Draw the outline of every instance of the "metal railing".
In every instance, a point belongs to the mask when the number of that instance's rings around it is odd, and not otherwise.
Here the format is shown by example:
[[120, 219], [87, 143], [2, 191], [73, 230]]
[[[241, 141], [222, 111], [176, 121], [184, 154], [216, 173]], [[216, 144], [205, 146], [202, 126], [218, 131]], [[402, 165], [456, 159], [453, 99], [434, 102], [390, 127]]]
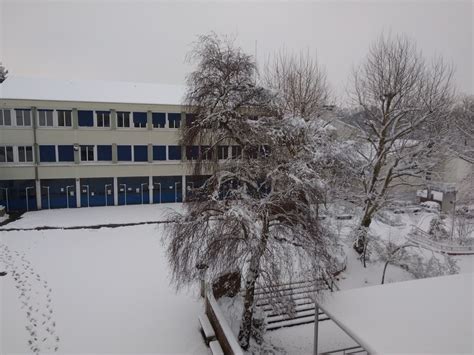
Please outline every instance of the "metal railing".
[[434, 251], [444, 252], [450, 254], [474, 254], [474, 245], [452, 245], [432, 240], [430, 235], [418, 227], [414, 226], [413, 227], [412, 231], [407, 235], [407, 239], [419, 245]]

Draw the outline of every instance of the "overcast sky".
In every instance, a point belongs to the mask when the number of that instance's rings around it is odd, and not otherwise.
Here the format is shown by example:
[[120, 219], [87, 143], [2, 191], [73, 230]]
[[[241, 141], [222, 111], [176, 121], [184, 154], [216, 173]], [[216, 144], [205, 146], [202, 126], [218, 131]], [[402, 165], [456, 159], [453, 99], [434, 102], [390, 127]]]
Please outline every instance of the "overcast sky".
[[92, 1], [0, 0], [0, 60], [16, 75], [44, 77], [140, 81], [181, 84], [190, 68], [184, 62], [185, 55], [197, 35], [213, 31], [237, 36], [237, 41], [247, 52], [254, 53], [257, 42], [257, 56], [260, 66], [270, 54], [283, 47], [289, 50], [308, 50], [318, 56], [319, 61], [326, 66], [329, 79], [339, 97], [343, 97], [352, 67], [362, 60], [370, 43], [383, 31], [406, 34], [416, 41], [426, 55], [441, 54], [456, 66], [456, 81], [459, 91], [473, 93], [473, 5], [471, 0], [359, 1], [222, 1]]

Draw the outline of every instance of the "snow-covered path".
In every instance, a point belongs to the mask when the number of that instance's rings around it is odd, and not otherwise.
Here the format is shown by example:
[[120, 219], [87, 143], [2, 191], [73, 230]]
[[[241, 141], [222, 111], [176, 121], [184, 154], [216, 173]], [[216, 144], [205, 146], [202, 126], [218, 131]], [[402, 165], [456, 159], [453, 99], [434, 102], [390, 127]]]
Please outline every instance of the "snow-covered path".
[[[198, 331], [198, 317], [203, 309], [196, 290], [176, 292], [169, 282], [169, 271], [161, 242], [162, 225], [143, 225], [138, 226], [110, 229], [29, 231], [11, 232], [0, 232], [0, 243], [7, 246], [12, 253], [18, 253], [28, 260], [41, 279], [47, 282], [50, 289], [52, 316], [51, 321], [55, 321], [55, 333], [59, 338], [59, 353], [209, 353]], [[0, 302], [1, 306], [0, 353], [23, 353], [31, 351], [27, 342], [33, 338], [24, 327], [28, 325], [27, 310], [21, 302], [14, 280], [10, 274], [0, 279]], [[48, 310], [40, 291], [41, 283], [29, 282], [30, 303], [40, 316]], [[22, 222], [31, 226], [38, 224], [27, 217]], [[81, 222], [92, 221], [93, 217], [81, 220]], [[90, 212], [96, 213], [95, 209], [83, 209]], [[43, 326], [40, 322], [36, 322], [39, 329]], [[122, 217], [122, 222], [129, 221]]]

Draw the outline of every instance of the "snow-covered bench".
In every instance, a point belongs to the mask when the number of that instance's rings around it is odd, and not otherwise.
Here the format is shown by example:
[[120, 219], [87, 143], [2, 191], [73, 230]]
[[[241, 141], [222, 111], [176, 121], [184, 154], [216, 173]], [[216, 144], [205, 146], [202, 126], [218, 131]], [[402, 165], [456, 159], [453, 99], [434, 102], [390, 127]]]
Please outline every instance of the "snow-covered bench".
[[209, 344], [210, 348], [213, 355], [224, 355], [224, 353], [218, 341], [216, 340], [209, 342]]
[[205, 314], [204, 314], [199, 317], [199, 321], [205, 340], [206, 344], [208, 344], [216, 339], [216, 336], [213, 328], [208, 318]]

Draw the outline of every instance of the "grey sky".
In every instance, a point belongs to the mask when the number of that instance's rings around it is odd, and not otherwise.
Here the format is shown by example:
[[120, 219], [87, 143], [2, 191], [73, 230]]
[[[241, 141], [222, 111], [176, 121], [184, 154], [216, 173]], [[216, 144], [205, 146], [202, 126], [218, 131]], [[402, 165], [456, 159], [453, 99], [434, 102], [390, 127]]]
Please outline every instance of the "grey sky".
[[289, 1], [285, 2], [265, 1], [166, 2], [162, 1], [92, 1], [0, 0], [3, 4], [0, 8], [0, 58], [13, 74], [62, 78], [98, 79], [182, 83], [189, 68], [184, 62], [185, 55], [197, 35], [211, 31], [235, 35], [239, 44], [250, 53], [254, 53], [257, 40], [258, 63], [262, 64], [267, 56], [281, 47], [291, 50], [305, 49], [317, 54], [320, 62], [325, 65], [329, 79], [338, 95], [342, 96], [353, 65], [361, 61], [370, 43], [383, 31], [407, 34], [415, 40], [426, 55], [441, 54], [456, 66], [456, 82], [460, 91], [473, 93], [473, 1], [446, 0], [442, 1], [419, 0], [415, 1]]

